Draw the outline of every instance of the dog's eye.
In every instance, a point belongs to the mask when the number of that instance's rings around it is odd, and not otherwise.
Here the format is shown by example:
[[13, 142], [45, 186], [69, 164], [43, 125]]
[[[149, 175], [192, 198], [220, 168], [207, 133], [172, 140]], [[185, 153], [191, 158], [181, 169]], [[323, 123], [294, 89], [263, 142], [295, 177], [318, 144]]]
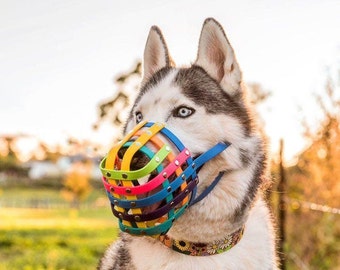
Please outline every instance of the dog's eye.
[[185, 106], [181, 106], [177, 108], [173, 111], [173, 115], [176, 117], [185, 118], [190, 116], [196, 111], [192, 108], [189, 108]]
[[143, 120], [143, 116], [141, 112], [140, 113], [139, 111], [135, 113], [135, 117], [136, 121], [137, 124], [141, 122]]

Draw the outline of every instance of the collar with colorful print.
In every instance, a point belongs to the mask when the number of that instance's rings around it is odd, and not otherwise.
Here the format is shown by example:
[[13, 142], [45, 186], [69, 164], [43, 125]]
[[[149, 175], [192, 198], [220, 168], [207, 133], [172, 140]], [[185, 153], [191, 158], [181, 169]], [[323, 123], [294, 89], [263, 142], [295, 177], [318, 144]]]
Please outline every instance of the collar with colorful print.
[[237, 244], [241, 240], [244, 231], [244, 227], [243, 227], [233, 233], [228, 235], [222, 239], [209, 243], [198, 243], [187, 241], [180, 240], [176, 240], [171, 238], [167, 235], [160, 236], [160, 241], [166, 246], [180, 253], [192, 256], [206, 256], [218, 254], [225, 252], [229, 250]]

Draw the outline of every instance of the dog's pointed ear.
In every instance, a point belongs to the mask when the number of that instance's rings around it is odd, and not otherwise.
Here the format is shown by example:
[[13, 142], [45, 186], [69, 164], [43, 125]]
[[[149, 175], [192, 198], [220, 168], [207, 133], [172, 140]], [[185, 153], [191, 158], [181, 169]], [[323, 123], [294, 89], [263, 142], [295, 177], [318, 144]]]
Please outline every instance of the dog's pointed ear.
[[166, 43], [161, 31], [157, 26], [152, 26], [149, 33], [146, 44], [144, 52], [143, 67], [143, 74], [142, 85], [149, 79], [151, 78], [153, 74], [162, 68], [167, 67], [174, 66], [174, 63], [170, 57]]
[[242, 75], [238, 64], [234, 54], [234, 51], [227, 38], [221, 25], [216, 20], [209, 18], [204, 21], [200, 37], [197, 58], [195, 64], [200, 66], [206, 70], [210, 76], [214, 78], [222, 87], [226, 92], [232, 96], [241, 96], [241, 84]]

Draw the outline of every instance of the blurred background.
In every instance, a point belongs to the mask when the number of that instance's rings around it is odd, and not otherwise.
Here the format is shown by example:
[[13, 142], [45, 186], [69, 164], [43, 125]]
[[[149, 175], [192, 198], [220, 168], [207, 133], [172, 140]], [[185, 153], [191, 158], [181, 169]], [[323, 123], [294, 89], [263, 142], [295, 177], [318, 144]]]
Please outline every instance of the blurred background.
[[0, 0], [0, 269], [94, 269], [105, 247], [117, 237], [117, 227], [100, 181], [99, 162], [109, 148], [120, 137], [120, 130], [128, 109], [136, 93], [141, 76], [141, 60], [148, 32], [152, 25], [158, 25], [162, 30], [173, 58], [179, 66], [191, 64], [195, 59], [200, 31], [205, 18], [213, 17], [221, 23], [236, 53], [250, 97], [269, 143], [272, 183], [267, 193], [275, 217], [281, 241], [279, 245], [283, 269], [340, 269], [340, 34], [340, 1], [328, 0], [272, 1], [268, 0], [212, 1], [191, 0], [181, 1], [120, 1], [40, 0], [34, 1]]

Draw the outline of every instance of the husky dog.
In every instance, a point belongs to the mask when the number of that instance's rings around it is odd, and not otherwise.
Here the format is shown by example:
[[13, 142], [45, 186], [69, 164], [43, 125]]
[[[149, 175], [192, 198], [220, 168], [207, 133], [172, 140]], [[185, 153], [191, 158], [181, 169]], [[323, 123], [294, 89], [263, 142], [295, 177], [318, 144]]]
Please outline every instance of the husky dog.
[[218, 252], [214, 249], [208, 250], [212, 256], [195, 256], [170, 248], [161, 241], [148, 236], [135, 236], [122, 232], [119, 239], [108, 248], [99, 264], [98, 269], [102, 270], [165, 269], [169, 270], [192, 269], [214, 270], [219, 269], [278, 269], [275, 244], [275, 233], [273, 228], [271, 215], [265, 202], [262, 198], [263, 184], [266, 180], [266, 161], [265, 144], [253, 120], [248, 106], [245, 102], [241, 71], [231, 46], [220, 24], [211, 17], [204, 22], [200, 37], [197, 58], [194, 64], [189, 67], [177, 68], [170, 57], [165, 41], [159, 28], [154, 25], [150, 30], [144, 53], [143, 76], [140, 92], [131, 111], [124, 132], [131, 130], [135, 125], [144, 119], [149, 121], [165, 123], [191, 151], [195, 157], [204, 152], [217, 142], [226, 141], [231, 143], [230, 147], [204, 165], [198, 174], [200, 180], [197, 193], [202, 193], [212, 182], [221, 171], [225, 172], [221, 180], [204, 199], [186, 210], [182, 216], [174, 222], [167, 234], [168, 237], [183, 244], [202, 243], [203, 248], [213, 247], [217, 243], [236, 238], [237, 243], [224, 252]]

